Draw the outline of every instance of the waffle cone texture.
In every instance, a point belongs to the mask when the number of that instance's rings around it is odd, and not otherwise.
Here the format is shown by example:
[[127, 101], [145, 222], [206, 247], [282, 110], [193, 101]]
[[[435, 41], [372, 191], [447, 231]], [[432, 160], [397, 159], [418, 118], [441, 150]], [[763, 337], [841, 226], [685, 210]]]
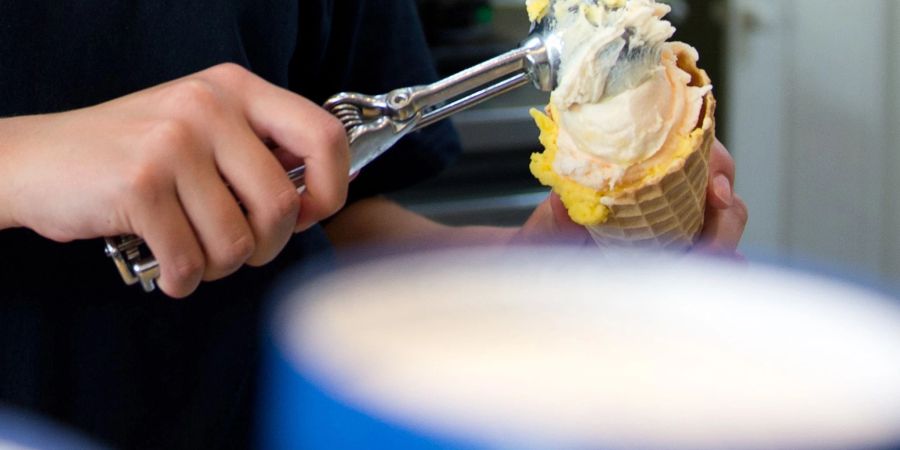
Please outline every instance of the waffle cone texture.
[[[598, 192], [554, 174], [549, 174], [555, 154], [557, 129], [552, 118], [534, 110], [533, 114], [541, 131], [541, 140], [548, 152], [532, 155], [531, 170], [544, 184], [553, 187], [562, 197], [573, 219], [586, 227], [597, 244], [602, 247], [644, 247], [680, 250], [690, 248], [697, 240], [704, 224], [710, 153], [715, 137], [715, 116], [716, 100], [711, 91], [704, 98], [697, 127], [680, 145], [685, 151], [677, 152], [673, 158], [656, 166], [638, 183], [608, 192]], [[691, 86], [708, 86], [711, 82], [707, 74], [688, 58], [678, 57], [678, 66], [692, 76]]]

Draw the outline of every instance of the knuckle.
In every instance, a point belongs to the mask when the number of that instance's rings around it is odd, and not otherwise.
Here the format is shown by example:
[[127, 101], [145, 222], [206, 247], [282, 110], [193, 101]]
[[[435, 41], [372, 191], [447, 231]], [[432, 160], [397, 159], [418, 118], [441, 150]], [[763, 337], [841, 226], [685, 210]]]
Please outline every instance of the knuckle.
[[[122, 190], [124, 199], [122, 203], [130, 208], [143, 208], [152, 207], [158, 203], [162, 196], [161, 191], [162, 182], [159, 177], [147, 170], [140, 170], [135, 172], [126, 179], [127, 188]], [[132, 198], [137, 202], [131, 202]]]
[[194, 140], [194, 133], [190, 124], [185, 120], [173, 118], [160, 119], [160, 120], [153, 124], [151, 129], [148, 134], [149, 144], [152, 150], [153, 154], [162, 153], [162, 157], [167, 157], [176, 156], [182, 153], [182, 149], [193, 146]]
[[256, 245], [253, 236], [249, 233], [242, 233], [238, 236], [230, 240], [219, 252], [214, 265], [221, 268], [227, 272], [238, 268], [256, 251]]
[[305, 204], [306, 214], [311, 219], [316, 222], [332, 216], [342, 209], [347, 199], [347, 186], [343, 184], [341, 189], [337, 189], [327, 192], [321, 191], [313, 198], [311, 203]]
[[170, 106], [176, 111], [183, 111], [189, 114], [204, 114], [217, 111], [221, 104], [220, 96], [214, 84], [200, 77], [191, 77], [180, 81], [172, 85], [169, 89], [167, 97], [170, 101]]
[[328, 192], [322, 192], [318, 195], [319, 205], [323, 218], [334, 214], [343, 207], [347, 199], [348, 183], [347, 179], [350, 163], [350, 157], [348, 139], [343, 125], [333, 117], [329, 117], [319, 129], [319, 136], [321, 148], [325, 148], [330, 158], [337, 162], [332, 187]]
[[295, 221], [300, 209], [300, 205], [299, 196], [295, 188], [291, 187], [281, 191], [278, 195], [274, 196], [267, 209], [261, 218], [263, 227], [267, 233], [280, 228], [281, 224]]
[[[349, 145], [346, 132], [340, 121], [326, 113], [327, 119], [323, 120], [321, 126], [318, 128], [320, 133], [319, 138], [322, 143], [324, 148], [328, 149], [330, 153], [338, 157], [343, 158], [349, 161]], [[334, 151], [337, 148], [337, 152]]]
[[274, 218], [279, 221], [288, 219], [289, 220], [295, 219], [299, 211], [300, 205], [299, 200], [299, 196], [295, 188], [291, 187], [290, 189], [284, 190], [275, 197], [273, 204]]
[[183, 254], [177, 256], [172, 262], [166, 272], [170, 277], [171, 281], [177, 286], [192, 286], [195, 280], [199, 279], [205, 267], [205, 262], [201, 256], [190, 254]]
[[230, 62], [226, 62], [214, 66], [209, 69], [209, 72], [212, 76], [222, 80], [228, 83], [238, 82], [251, 73], [248, 70], [242, 66], [238, 64]]
[[123, 188], [118, 190], [125, 199], [124, 204], [132, 204], [131, 199], [137, 200], [139, 204], [134, 206], [153, 206], [159, 202], [168, 188], [168, 179], [163, 168], [157, 162], [144, 160], [138, 164], [128, 173], [124, 175]]
[[173, 168], [185, 164], [189, 155], [195, 150], [195, 140], [191, 126], [184, 121], [177, 119], [163, 119], [155, 122], [151, 125], [142, 142], [138, 144], [136, 156], [132, 161], [128, 169], [122, 171], [123, 186], [119, 191], [126, 196], [135, 196], [146, 201], [156, 201], [163, 191], [174, 186]]

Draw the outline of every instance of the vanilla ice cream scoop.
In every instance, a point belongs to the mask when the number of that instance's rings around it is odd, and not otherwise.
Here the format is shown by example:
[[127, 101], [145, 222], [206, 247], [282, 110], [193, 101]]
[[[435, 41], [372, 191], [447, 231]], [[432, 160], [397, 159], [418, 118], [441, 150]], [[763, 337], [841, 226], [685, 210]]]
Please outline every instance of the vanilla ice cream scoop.
[[[675, 47], [685, 45], [666, 42], [676, 31], [663, 17], [670, 11], [670, 7], [652, 0], [606, 1], [594, 3], [577, 0], [558, 0], [552, 3], [529, 2], [530, 10], [552, 15], [562, 46], [558, 85], [551, 96], [551, 109], [559, 126], [558, 151], [554, 167], [559, 174], [596, 190], [612, 189], [626, 178], [630, 168], [649, 160], [695, 128], [705, 95], [712, 86], [690, 87], [691, 75], [678, 67]], [[697, 60], [694, 49], [677, 49]]]
[[532, 22], [553, 28], [558, 59], [556, 80], [546, 112], [531, 111], [541, 132], [545, 152], [532, 154], [530, 170], [544, 184], [559, 194], [573, 221], [585, 226], [600, 246], [643, 246], [685, 250], [695, 243], [704, 224], [710, 150], [715, 138], [715, 101], [709, 76], [696, 65], [700, 55], [687, 44], [668, 41], [676, 30], [664, 18], [671, 8], [654, 0], [529, 0], [526, 5]]

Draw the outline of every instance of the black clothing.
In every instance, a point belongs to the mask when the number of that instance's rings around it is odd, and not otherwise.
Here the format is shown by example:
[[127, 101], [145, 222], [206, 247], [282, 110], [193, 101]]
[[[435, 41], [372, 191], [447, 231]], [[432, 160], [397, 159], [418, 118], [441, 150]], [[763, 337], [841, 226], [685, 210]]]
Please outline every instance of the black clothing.
[[[248, 446], [263, 297], [275, 275], [301, 259], [329, 254], [329, 243], [320, 227], [295, 237], [275, 263], [260, 269], [244, 269], [228, 279], [202, 286], [189, 300], [177, 301], [124, 286], [98, 240], [57, 245], [26, 230], [0, 230], [0, 400], [65, 421], [99, 440], [123, 448], [220, 448]], [[0, 2], [0, 117], [62, 111], [95, 104], [228, 61], [238, 63], [273, 83], [287, 87], [319, 103], [340, 90], [379, 94], [397, 87], [429, 82], [435, 77], [411, 0], [117, 0], [15, 0]], [[373, 195], [410, 184], [433, 174], [450, 162], [459, 144], [446, 122], [411, 136], [361, 174], [351, 187], [351, 198]]]

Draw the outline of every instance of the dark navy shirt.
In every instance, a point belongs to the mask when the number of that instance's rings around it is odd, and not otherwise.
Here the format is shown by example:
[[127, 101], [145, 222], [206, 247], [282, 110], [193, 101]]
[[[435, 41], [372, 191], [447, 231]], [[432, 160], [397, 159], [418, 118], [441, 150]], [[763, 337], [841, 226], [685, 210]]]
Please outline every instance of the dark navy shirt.
[[[0, 402], [59, 419], [106, 443], [125, 448], [226, 448], [247, 446], [252, 420], [263, 299], [272, 281], [287, 268], [315, 257], [319, 264], [328, 264], [329, 244], [320, 227], [296, 237], [276, 261], [262, 269], [244, 269], [228, 279], [203, 285], [190, 299], [177, 301], [124, 286], [98, 240], [58, 244], [21, 229], [0, 231]], [[271, 82], [289, 88], [319, 103], [340, 90], [379, 94], [397, 87], [427, 83], [435, 78], [412, 0], [0, 0], [0, 117], [56, 112], [92, 105], [225, 62], [236, 62]], [[458, 150], [457, 139], [447, 123], [410, 136], [360, 175], [350, 188], [353, 199], [400, 188], [432, 175], [448, 164]]]

